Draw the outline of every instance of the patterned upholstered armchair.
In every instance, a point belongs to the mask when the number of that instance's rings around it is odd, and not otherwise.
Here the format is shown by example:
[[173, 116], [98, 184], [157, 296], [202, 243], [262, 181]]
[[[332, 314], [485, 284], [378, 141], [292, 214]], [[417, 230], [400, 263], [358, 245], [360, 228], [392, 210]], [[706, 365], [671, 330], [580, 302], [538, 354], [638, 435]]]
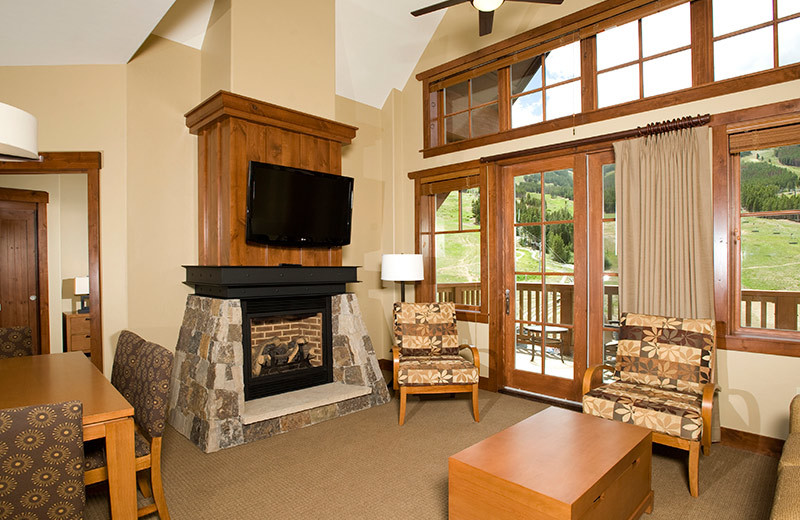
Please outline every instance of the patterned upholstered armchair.
[[[712, 399], [715, 391], [713, 380], [715, 340], [714, 321], [706, 319], [681, 319], [640, 314], [627, 313], [622, 317], [615, 367], [597, 365], [586, 372], [583, 382], [583, 412], [605, 418], [638, 425], [653, 430], [653, 441], [689, 451], [689, 481], [691, 496], [698, 496], [699, 453], [701, 445], [706, 456], [710, 452]], [[614, 370], [614, 382], [592, 389], [593, 380], [598, 379], [602, 369]]]
[[[479, 359], [477, 348], [467, 345], [459, 345], [454, 303], [394, 303], [394, 332], [397, 345], [393, 350], [393, 382], [395, 391], [399, 390], [400, 398], [399, 424], [403, 426], [408, 394], [451, 393], [472, 392], [473, 414], [475, 421], [479, 421], [478, 399]], [[472, 350], [473, 361], [469, 361], [458, 354], [467, 347]]]
[[0, 410], [0, 518], [82, 520], [85, 508], [85, 490], [83, 476], [83, 449], [82, 404], [78, 401], [65, 402]]
[[30, 328], [26, 326], [19, 326], [17, 327], [6, 327], [0, 328], [0, 359], [21, 356], [28, 356], [33, 355], [32, 342], [32, 332]]
[[[173, 363], [173, 354], [159, 345], [147, 341], [130, 331], [122, 331], [118, 341], [112, 371], [111, 382], [134, 407], [136, 472], [149, 469], [149, 483], [146, 475], [139, 475], [138, 480], [143, 497], [153, 497], [154, 503], [138, 510], [138, 517], [157, 511], [161, 520], [170, 520], [164, 495], [161, 474], [161, 460], [162, 438], [165, 427], [170, 380]], [[86, 444], [86, 484], [107, 480], [108, 476], [103, 442]]]

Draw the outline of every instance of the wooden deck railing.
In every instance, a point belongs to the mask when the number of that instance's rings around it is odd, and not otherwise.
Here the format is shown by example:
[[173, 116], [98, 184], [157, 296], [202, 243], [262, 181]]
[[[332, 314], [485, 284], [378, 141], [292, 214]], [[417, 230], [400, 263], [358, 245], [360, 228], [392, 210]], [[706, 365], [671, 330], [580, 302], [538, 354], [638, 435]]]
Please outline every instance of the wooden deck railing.
[[[800, 330], [800, 292], [742, 290], [742, 326], [788, 330]], [[548, 284], [544, 295], [540, 292], [541, 285], [533, 282], [522, 282], [517, 284], [517, 293], [515, 297], [516, 319], [520, 321], [538, 322], [543, 320], [539, 310], [545, 308], [547, 322], [568, 324], [572, 323], [574, 288], [572, 284]], [[480, 283], [451, 283], [437, 285], [437, 300], [469, 305], [480, 305]], [[619, 295], [617, 286], [604, 286], [604, 311], [607, 323], [613, 323], [618, 319]], [[544, 297], [546, 305], [541, 304]]]

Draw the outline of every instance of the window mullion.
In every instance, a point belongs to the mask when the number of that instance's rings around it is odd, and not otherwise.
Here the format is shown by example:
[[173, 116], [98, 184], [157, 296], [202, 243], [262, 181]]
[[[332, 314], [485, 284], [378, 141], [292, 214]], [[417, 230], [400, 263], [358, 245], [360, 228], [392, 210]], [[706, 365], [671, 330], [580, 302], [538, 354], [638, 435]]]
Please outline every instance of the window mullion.
[[597, 78], [596, 55], [596, 36], [593, 35], [581, 40], [581, 112], [587, 112], [597, 108]]

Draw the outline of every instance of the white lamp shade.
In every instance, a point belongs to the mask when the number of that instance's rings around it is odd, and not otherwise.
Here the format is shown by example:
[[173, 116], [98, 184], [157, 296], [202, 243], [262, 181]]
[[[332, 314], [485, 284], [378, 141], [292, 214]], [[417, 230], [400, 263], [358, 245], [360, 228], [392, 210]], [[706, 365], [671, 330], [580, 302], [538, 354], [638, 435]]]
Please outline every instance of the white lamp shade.
[[38, 151], [37, 138], [38, 126], [36, 118], [32, 115], [15, 107], [0, 102], [0, 160], [6, 161], [33, 160], [38, 160]]
[[421, 254], [387, 254], [382, 256], [382, 264], [381, 279], [385, 281], [416, 281], [424, 279], [423, 260]]
[[89, 277], [75, 277], [74, 280], [74, 295], [89, 295]]

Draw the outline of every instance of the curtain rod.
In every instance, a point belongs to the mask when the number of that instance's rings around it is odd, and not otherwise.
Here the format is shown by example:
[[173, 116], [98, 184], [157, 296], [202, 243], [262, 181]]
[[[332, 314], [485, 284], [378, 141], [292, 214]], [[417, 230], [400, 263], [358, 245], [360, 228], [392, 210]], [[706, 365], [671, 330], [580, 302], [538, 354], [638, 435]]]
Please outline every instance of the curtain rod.
[[689, 116], [662, 122], [651, 123], [642, 127], [570, 141], [537, 147], [480, 158], [481, 163], [497, 162], [542, 153], [618, 140], [654, 135], [682, 129], [706, 125], [711, 121], [710, 113], [705, 115]]

